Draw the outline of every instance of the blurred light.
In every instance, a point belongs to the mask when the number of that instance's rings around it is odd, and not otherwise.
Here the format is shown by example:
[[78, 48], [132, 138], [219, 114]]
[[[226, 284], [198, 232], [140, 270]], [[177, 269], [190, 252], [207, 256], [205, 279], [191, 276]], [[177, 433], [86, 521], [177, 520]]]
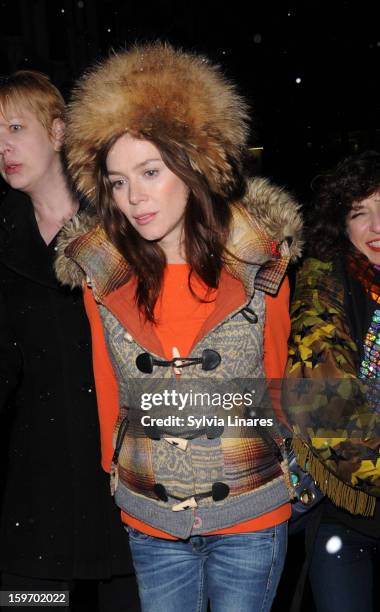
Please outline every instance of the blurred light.
[[295, 80], [297, 84], [300, 84], [302, 80], [300, 77], [297, 77]]
[[342, 547], [342, 541], [340, 537], [336, 536], [333, 536], [327, 541], [326, 546], [326, 551], [330, 554], [334, 554], [338, 552]]
[[259, 44], [262, 42], [262, 35], [260, 33], [256, 33], [253, 38], [254, 43]]

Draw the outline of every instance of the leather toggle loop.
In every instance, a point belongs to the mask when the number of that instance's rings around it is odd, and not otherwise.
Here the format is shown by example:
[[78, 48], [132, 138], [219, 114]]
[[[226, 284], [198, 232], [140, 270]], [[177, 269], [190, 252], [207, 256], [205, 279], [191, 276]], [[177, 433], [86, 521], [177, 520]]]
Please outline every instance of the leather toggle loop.
[[173, 511], [179, 511], [197, 507], [197, 501], [211, 497], [215, 501], [221, 501], [229, 495], [229, 486], [222, 482], [214, 482], [211, 490], [204, 493], [196, 494], [188, 498], [180, 498], [174, 495], [168, 494], [164, 485], [157, 483], [153, 486], [153, 490], [159, 500], [166, 502], [168, 501], [168, 495], [180, 502], [175, 504], [171, 507]]
[[208, 371], [216, 369], [221, 362], [221, 357], [218, 352], [211, 349], [205, 349], [202, 353], [202, 357], [198, 358], [187, 358], [183, 357], [170, 360], [160, 360], [156, 359], [149, 353], [145, 352], [137, 356], [136, 361], [136, 365], [139, 371], [148, 374], [153, 373], [153, 366], [155, 365], [163, 367], [169, 367], [173, 366], [177, 368], [183, 368], [198, 364], [202, 364], [202, 370]]
[[227, 497], [229, 493], [229, 487], [225, 483], [219, 482], [215, 482], [212, 486], [212, 490], [204, 493], [198, 494], [186, 499], [181, 500], [180, 504], [175, 504], [172, 508], [173, 511], [178, 511], [185, 510], [191, 508], [195, 508], [198, 506], [197, 502], [202, 499], [205, 499], [212, 496], [213, 501], [221, 501]]
[[241, 313], [248, 322], [252, 324], [256, 324], [258, 322], [258, 318], [254, 311], [250, 308], [249, 307], [245, 307], [240, 311]]

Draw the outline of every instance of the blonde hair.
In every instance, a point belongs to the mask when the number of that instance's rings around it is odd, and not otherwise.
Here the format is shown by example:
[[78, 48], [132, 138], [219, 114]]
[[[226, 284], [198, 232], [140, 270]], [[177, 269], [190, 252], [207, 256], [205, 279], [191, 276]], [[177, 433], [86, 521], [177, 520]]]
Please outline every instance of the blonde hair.
[[59, 91], [50, 80], [48, 76], [40, 72], [32, 70], [20, 70], [6, 77], [0, 77], [0, 112], [5, 118], [11, 107], [18, 109], [26, 109], [32, 112], [49, 133], [53, 122], [57, 118], [64, 119], [65, 105], [64, 99]]

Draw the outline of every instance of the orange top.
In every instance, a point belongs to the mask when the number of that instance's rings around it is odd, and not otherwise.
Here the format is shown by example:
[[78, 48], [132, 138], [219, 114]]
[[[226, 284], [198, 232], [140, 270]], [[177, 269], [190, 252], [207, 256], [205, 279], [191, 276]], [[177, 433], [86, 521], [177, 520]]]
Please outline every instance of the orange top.
[[[190, 353], [194, 340], [207, 319], [215, 309], [215, 301], [218, 291], [209, 289], [194, 275], [191, 280], [191, 287], [195, 295], [207, 301], [201, 303], [188, 289], [188, 264], [170, 264], [165, 271], [161, 295], [155, 306], [156, 332], [164, 351], [165, 357], [170, 360], [175, 356], [185, 356]], [[86, 286], [84, 296], [86, 310], [91, 323], [94, 367], [100, 421], [101, 426], [102, 463], [105, 470], [109, 472], [110, 460], [112, 453], [112, 434], [118, 411], [117, 384], [105, 343], [100, 315], [90, 289]], [[276, 297], [266, 295], [266, 318], [264, 328], [264, 367], [267, 379], [274, 379], [273, 384], [268, 386], [276, 414], [281, 418], [280, 395], [280, 385], [276, 382], [283, 377], [287, 356], [287, 342], [290, 331], [289, 306], [289, 283], [285, 278]], [[214, 534], [230, 534], [256, 531], [276, 525], [288, 519], [291, 514], [291, 505], [287, 503], [261, 516], [213, 533]], [[178, 538], [142, 522], [122, 511], [122, 520], [133, 528], [152, 536], [174, 540]], [[173, 346], [177, 352], [173, 354]]]
[[[191, 278], [191, 288], [194, 294], [189, 290], [188, 281], [189, 268], [188, 264], [168, 264], [165, 269], [160, 297], [155, 305], [154, 314], [156, 322], [155, 331], [162, 345], [166, 357], [169, 361], [174, 357], [173, 352], [174, 346], [178, 351], [180, 356], [186, 356], [190, 354], [193, 342], [203, 324], [215, 309], [215, 301], [217, 294], [217, 290], [207, 288], [203, 282], [194, 274]], [[197, 297], [204, 301], [198, 301]]]

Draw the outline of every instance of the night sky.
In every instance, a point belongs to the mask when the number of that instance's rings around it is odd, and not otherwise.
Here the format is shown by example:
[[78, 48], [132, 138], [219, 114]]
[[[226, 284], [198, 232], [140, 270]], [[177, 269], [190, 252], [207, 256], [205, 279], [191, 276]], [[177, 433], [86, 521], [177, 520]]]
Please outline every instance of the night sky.
[[0, 70], [3, 74], [24, 67], [40, 69], [48, 73], [67, 97], [73, 82], [88, 65], [108, 54], [109, 50], [127, 47], [137, 41], [163, 40], [192, 51], [204, 53], [221, 65], [248, 98], [252, 109], [251, 147], [263, 147], [259, 171], [294, 191], [305, 201], [309, 197], [311, 178], [329, 167], [345, 155], [369, 148], [380, 148], [379, 92], [380, 22], [376, 13], [377, 1], [366, 1], [351, 3], [342, 1], [264, 2], [235, 0], [231, 2], [164, 0], [134, 2], [122, 0], [0, 0]]

